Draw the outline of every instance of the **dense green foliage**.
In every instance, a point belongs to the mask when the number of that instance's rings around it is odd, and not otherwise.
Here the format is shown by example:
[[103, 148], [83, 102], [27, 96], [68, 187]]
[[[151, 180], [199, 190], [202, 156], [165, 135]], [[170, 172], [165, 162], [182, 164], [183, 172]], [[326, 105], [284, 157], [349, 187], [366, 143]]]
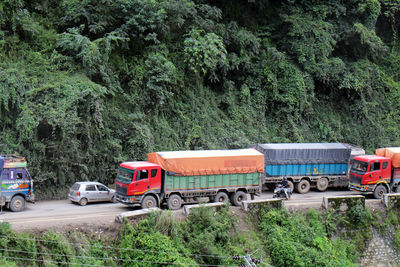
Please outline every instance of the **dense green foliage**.
[[99, 266], [207, 266], [233, 266], [243, 263], [243, 259], [237, 259], [232, 256], [243, 256], [247, 253], [251, 253], [251, 257], [262, 260], [258, 266], [341, 266], [356, 266], [358, 261], [370, 239], [374, 230], [384, 233], [394, 229], [392, 247], [398, 250], [399, 242], [399, 210], [385, 212], [375, 211], [373, 215], [361, 205], [355, 205], [345, 213], [332, 210], [321, 212], [312, 209], [305, 212], [297, 212], [291, 213], [284, 209], [262, 208], [257, 216], [250, 216], [244, 219], [233, 214], [226, 206], [217, 211], [206, 207], [191, 210], [190, 215], [184, 220], [176, 220], [170, 211], [156, 212], [138, 222], [125, 222], [122, 228], [116, 231], [96, 232], [92, 230], [85, 233], [72, 231], [61, 234], [50, 231], [40, 234], [25, 234], [12, 232], [8, 223], [0, 224], [0, 265], [15, 266], [80, 266], [84, 265]]
[[163, 150], [231, 148], [242, 148], [256, 142], [277, 142], [336, 141], [359, 144], [371, 152], [375, 147], [400, 145], [400, 52], [398, 38], [400, 30], [400, 3], [395, 0], [353, 0], [347, 1], [321, 0], [251, 1], [161, 0], [104, 0], [100, 1], [84, 0], [5, 0], [0, 3], [0, 153], [18, 153], [27, 157], [34, 177], [39, 198], [60, 196], [73, 181], [89, 179], [112, 183], [118, 163], [124, 160], [144, 159], [147, 152]]

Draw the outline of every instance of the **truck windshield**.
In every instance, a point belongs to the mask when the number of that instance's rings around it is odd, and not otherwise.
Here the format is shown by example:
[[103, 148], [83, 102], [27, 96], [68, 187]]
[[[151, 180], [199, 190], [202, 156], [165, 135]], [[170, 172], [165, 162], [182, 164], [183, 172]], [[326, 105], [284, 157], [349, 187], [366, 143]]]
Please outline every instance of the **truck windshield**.
[[352, 165], [352, 166], [351, 170], [359, 173], [364, 173], [366, 172], [368, 167], [368, 163], [367, 162], [359, 161], [355, 160]]
[[120, 167], [118, 170], [118, 172], [116, 180], [121, 183], [128, 184], [132, 181], [134, 174], [135, 170], [132, 170]]

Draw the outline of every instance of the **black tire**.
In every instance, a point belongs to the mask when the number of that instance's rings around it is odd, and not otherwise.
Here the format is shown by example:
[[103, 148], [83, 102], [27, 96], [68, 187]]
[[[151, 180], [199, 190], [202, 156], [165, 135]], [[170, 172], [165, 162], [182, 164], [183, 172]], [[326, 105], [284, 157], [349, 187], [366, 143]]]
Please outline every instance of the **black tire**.
[[221, 202], [226, 203], [230, 200], [229, 199], [228, 195], [224, 192], [221, 192], [217, 193], [217, 194], [214, 199], [214, 202]]
[[292, 193], [294, 190], [294, 183], [292, 181], [288, 180], [287, 183], [288, 181], [288, 186], [291, 190]]
[[325, 191], [328, 188], [329, 184], [329, 180], [325, 177], [321, 177], [323, 178], [320, 178], [317, 182], [316, 186], [317, 190], [321, 192]]
[[26, 203], [24, 198], [21, 196], [15, 196], [11, 199], [10, 206], [10, 210], [14, 212], [19, 212], [24, 210], [25, 208]]
[[240, 206], [242, 203], [242, 201], [246, 201], [247, 200], [247, 196], [245, 192], [241, 191], [239, 191], [235, 192], [235, 193], [231, 195], [231, 203], [235, 206]]
[[82, 198], [79, 200], [79, 204], [82, 206], [83, 206], [87, 205], [88, 201], [88, 199], [86, 198]]
[[384, 194], [388, 193], [387, 192], [387, 188], [386, 187], [382, 185], [378, 185], [375, 189], [373, 195], [374, 193], [374, 198], [378, 199], [382, 199]]
[[298, 183], [296, 185], [296, 191], [301, 194], [305, 194], [309, 192], [310, 188], [310, 182], [308, 180], [304, 179], [302, 180]]
[[168, 209], [173, 210], [177, 210], [181, 208], [183, 200], [182, 199], [179, 195], [175, 194], [174, 194], [170, 196], [167, 202]]
[[150, 195], [147, 196], [146, 195], [142, 201], [141, 206], [142, 209], [152, 208], [157, 207], [157, 202], [155, 198], [156, 197], [154, 197]]

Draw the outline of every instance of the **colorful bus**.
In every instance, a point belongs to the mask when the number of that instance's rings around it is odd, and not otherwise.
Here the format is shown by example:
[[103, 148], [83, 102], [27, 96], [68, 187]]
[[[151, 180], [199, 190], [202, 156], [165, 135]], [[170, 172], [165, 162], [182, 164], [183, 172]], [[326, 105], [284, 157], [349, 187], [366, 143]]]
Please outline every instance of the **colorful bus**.
[[11, 155], [4, 156], [0, 156], [0, 205], [8, 208], [12, 211], [16, 212], [23, 211], [26, 205], [26, 201], [30, 202], [34, 202], [33, 181], [31, 177], [27, 168], [27, 163], [24, 157], [22, 157]]

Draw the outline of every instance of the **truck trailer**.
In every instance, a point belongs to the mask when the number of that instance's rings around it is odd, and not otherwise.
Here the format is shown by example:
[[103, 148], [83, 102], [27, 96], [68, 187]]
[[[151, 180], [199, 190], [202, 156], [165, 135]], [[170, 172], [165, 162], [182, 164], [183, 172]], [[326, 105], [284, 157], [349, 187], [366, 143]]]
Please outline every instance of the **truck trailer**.
[[11, 155], [5, 156], [0, 156], [0, 205], [4, 207], [4, 205], [12, 211], [16, 212], [24, 210], [26, 205], [26, 201], [30, 202], [34, 202], [33, 181], [28, 171], [27, 167], [27, 163], [24, 157], [22, 157]]
[[286, 177], [291, 188], [302, 194], [307, 193], [311, 187], [315, 187], [320, 191], [325, 191], [329, 186], [334, 187], [344, 187], [348, 186], [348, 177], [349, 163], [355, 155], [366, 154], [362, 148], [352, 145], [340, 143], [276, 143], [272, 144], [258, 144], [250, 146], [264, 154], [265, 158], [265, 176], [264, 185], [271, 187], [280, 182]]
[[236, 150], [211, 150], [156, 152], [147, 155], [149, 161], [124, 162], [120, 165], [115, 182], [116, 194], [116, 200], [129, 206], [139, 205], [143, 208], [157, 207], [166, 204], [168, 208], [173, 210], [178, 209], [185, 203], [197, 203], [201, 197], [216, 202], [226, 202], [231, 201], [233, 205], [240, 205], [242, 201], [247, 199], [247, 193], [254, 199], [254, 195], [259, 193], [261, 189], [261, 179], [264, 174], [264, 155], [253, 149], [238, 149]]
[[349, 189], [365, 194], [373, 194], [376, 199], [382, 198], [385, 193], [392, 192], [400, 193], [400, 147], [392, 147], [386, 148], [377, 149], [375, 155], [367, 155], [355, 157], [349, 174]]

